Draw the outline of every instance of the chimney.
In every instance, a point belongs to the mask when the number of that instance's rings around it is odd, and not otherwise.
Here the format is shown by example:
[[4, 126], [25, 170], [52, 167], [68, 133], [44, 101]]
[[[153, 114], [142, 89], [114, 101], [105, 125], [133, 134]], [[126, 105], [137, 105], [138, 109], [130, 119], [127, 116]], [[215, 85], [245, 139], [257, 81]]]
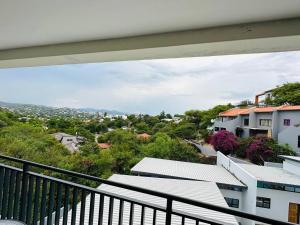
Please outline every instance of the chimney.
[[258, 105], [259, 103], [259, 96], [261, 95], [256, 95], [255, 98], [255, 105]]

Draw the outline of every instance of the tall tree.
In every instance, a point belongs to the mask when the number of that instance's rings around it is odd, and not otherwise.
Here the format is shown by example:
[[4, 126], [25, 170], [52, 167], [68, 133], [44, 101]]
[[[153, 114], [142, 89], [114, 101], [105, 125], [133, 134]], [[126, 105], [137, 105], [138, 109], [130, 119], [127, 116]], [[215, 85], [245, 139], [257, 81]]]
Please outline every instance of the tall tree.
[[287, 83], [279, 87], [275, 88], [272, 92], [273, 100], [272, 98], [273, 104], [278, 105], [288, 104], [293, 105], [300, 105], [300, 82], [296, 82], [292, 83]]

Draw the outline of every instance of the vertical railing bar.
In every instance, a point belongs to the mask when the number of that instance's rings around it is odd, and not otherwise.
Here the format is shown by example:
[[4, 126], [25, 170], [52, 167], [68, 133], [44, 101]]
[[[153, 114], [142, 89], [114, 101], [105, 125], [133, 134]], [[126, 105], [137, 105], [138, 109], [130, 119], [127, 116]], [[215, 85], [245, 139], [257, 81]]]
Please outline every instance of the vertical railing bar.
[[27, 224], [31, 224], [32, 214], [32, 203], [33, 187], [33, 176], [29, 176], [29, 183], [28, 196], [27, 200], [28, 199], [27, 209], [26, 222]]
[[6, 219], [7, 215], [7, 211], [8, 195], [10, 179], [10, 174], [11, 170], [9, 169], [5, 169], [4, 184], [3, 199], [2, 204], [1, 219]]
[[122, 225], [123, 223], [123, 215], [124, 205], [124, 201], [120, 199], [119, 212], [118, 225]]
[[17, 172], [16, 177], [16, 178], [15, 192], [14, 201], [13, 218], [15, 219], [19, 219], [19, 212], [20, 198], [21, 182], [21, 172]]
[[55, 216], [55, 225], [59, 225], [60, 216], [60, 212], [62, 204], [62, 185], [63, 184], [59, 183], [57, 185], [57, 200]]
[[129, 220], [129, 225], [133, 225], [134, 215], [134, 207], [133, 203], [130, 203], [130, 213], [129, 217], [130, 215]]
[[168, 198], [167, 197], [167, 201], [166, 214], [166, 225], [171, 225], [172, 208], [172, 199]]
[[80, 215], [80, 225], [84, 225], [85, 210], [86, 202], [86, 194], [85, 190], [82, 190], [81, 193], [81, 200]]
[[40, 184], [41, 186], [40, 178], [38, 177], [36, 177], [35, 185], [35, 189], [34, 204], [33, 222], [34, 225], [37, 225], [39, 219], [38, 215], [39, 217], [39, 210], [38, 212], [39, 208], [40, 194]]
[[26, 163], [23, 164], [22, 178], [22, 182], [21, 197], [20, 217], [20, 219], [21, 221], [25, 222], [26, 211], [27, 197], [28, 179], [28, 177], [29, 165]]
[[63, 186], [65, 187], [65, 193], [64, 204], [63, 219], [63, 225], [67, 225], [68, 220], [68, 216], [69, 202], [69, 194], [70, 196], [69, 186], [67, 185]]
[[142, 207], [141, 216], [141, 225], [144, 225], [144, 219], [145, 213], [145, 209], [144, 205], [140, 206]]
[[13, 212], [13, 195], [15, 190], [13, 189], [15, 189], [15, 185], [16, 171], [13, 171], [12, 169], [10, 176], [9, 194], [8, 201], [8, 207], [7, 218], [10, 219], [12, 218]]
[[5, 170], [2, 166], [0, 169], [0, 213], [2, 210], [2, 203], [4, 192], [4, 178]]
[[156, 209], [153, 209], [153, 220], [152, 224], [155, 225], [156, 225]]
[[89, 217], [89, 225], [93, 225], [94, 215], [95, 199], [95, 193], [93, 192], [91, 192], [90, 206]]
[[54, 209], [54, 181], [50, 181], [49, 197], [48, 212], [47, 225], [52, 225], [52, 216]]
[[75, 225], [76, 221], [77, 202], [78, 196], [78, 189], [75, 187], [74, 186], [73, 193], [72, 208], [71, 224], [71, 225]]
[[109, 205], [108, 220], [108, 225], [112, 225], [113, 217], [113, 213], [114, 199], [115, 198], [111, 197], [109, 199]]
[[[185, 221], [185, 217], [183, 216], [182, 215], [181, 225], [184, 225]], [[197, 222], [196, 223], [197, 225]]]
[[102, 225], [103, 223], [103, 213], [104, 199], [104, 195], [102, 194], [100, 195], [99, 212], [98, 225]]
[[45, 224], [46, 208], [46, 202], [47, 198], [46, 200], [47, 194], [47, 183], [48, 183], [47, 179], [43, 179], [42, 189], [41, 204], [40, 222], [40, 225], [44, 225]]

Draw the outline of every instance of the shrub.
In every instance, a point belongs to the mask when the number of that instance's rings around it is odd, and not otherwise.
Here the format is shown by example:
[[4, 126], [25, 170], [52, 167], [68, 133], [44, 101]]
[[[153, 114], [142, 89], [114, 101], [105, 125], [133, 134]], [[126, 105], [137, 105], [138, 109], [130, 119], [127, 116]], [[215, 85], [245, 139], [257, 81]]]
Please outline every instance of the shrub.
[[220, 151], [224, 154], [227, 155], [234, 152], [235, 148], [236, 150], [239, 144], [237, 140], [237, 137], [231, 132], [224, 130], [225, 131], [220, 131], [212, 136], [211, 141], [210, 143], [213, 145], [216, 151]]
[[273, 155], [273, 153], [272, 149], [268, 144], [268, 139], [266, 138], [258, 138], [260, 139], [256, 139], [247, 147], [246, 152], [247, 157], [252, 163], [256, 164], [263, 165], [265, 160], [270, 160]]

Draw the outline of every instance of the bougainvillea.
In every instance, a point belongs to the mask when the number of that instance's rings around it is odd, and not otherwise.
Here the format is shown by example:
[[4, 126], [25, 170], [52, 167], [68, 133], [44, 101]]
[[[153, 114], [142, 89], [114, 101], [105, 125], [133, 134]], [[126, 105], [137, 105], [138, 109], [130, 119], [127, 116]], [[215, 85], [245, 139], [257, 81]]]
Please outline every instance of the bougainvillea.
[[256, 139], [247, 147], [246, 152], [247, 157], [251, 162], [256, 164], [263, 165], [265, 161], [272, 157], [273, 153], [272, 149], [269, 147], [267, 138], [259, 138], [261, 139]]
[[237, 137], [232, 133], [228, 131], [224, 130], [222, 130], [212, 136], [210, 142], [214, 147], [216, 151], [219, 151], [226, 155], [227, 155], [234, 152], [234, 151], [238, 146], [239, 145], [237, 139]]

